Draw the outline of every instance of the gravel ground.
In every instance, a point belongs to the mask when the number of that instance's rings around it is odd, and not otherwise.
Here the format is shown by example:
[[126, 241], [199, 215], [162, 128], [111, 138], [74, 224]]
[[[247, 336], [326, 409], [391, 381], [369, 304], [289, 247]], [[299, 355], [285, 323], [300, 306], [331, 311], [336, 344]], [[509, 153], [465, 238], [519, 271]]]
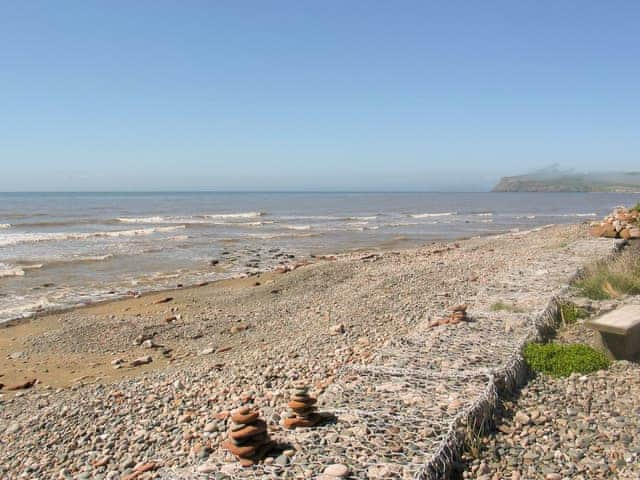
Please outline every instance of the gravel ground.
[[[575, 374], [568, 378], [555, 378], [539, 373], [514, 397], [504, 402], [497, 411], [498, 422], [494, 433], [477, 440], [473, 453], [469, 450], [463, 459], [466, 464], [462, 478], [485, 480], [512, 479], [580, 480], [589, 479], [640, 479], [640, 364], [616, 360], [608, 370], [585, 375]], [[589, 317], [598, 316], [627, 304], [640, 304], [640, 296], [628, 296], [615, 300], [595, 301], [569, 294], [565, 300], [577, 304], [587, 312]], [[560, 329], [553, 341], [559, 343], [583, 343], [598, 348], [597, 333], [583, 324], [588, 318]]]
[[[131, 345], [137, 336], [150, 333], [152, 341], [169, 349], [170, 361], [164, 369], [118, 381], [53, 390], [40, 385], [23, 395], [0, 402], [0, 478], [126, 479], [171, 478], [316, 478], [328, 468], [333, 473], [347, 470], [352, 478], [410, 478], [430, 456], [443, 434], [443, 427], [481, 391], [487, 370], [507, 362], [553, 294], [560, 292], [580, 265], [609, 253], [613, 244], [607, 240], [586, 239], [584, 226], [566, 226], [444, 244], [435, 244], [406, 251], [347, 255], [299, 269], [252, 288], [196, 289], [181, 292], [166, 304], [155, 304], [156, 297], [146, 297], [124, 309], [119, 301], [102, 308], [100, 315], [78, 310], [60, 315], [60, 329], [30, 338], [24, 355], [52, 352], [58, 355], [101, 352], [128, 360], [149, 353], [154, 359], [163, 355], [162, 349]], [[242, 469], [220, 445], [229, 427], [229, 411], [246, 404], [258, 407], [280, 449], [258, 467]], [[334, 415], [333, 420], [315, 428], [286, 431], [280, 426], [294, 381], [309, 383], [322, 411]], [[434, 327], [433, 321], [447, 314], [446, 308], [466, 301], [472, 322]], [[431, 371], [428, 382], [417, 381], [410, 369]], [[512, 304], [512, 311], [493, 309], [496, 302]], [[163, 318], [178, 314], [180, 319], [167, 325]]]
[[574, 375], [567, 379], [556, 379], [541, 374], [529, 382], [516, 400], [504, 402], [504, 421], [499, 424], [497, 434], [485, 439], [480, 458], [469, 461], [469, 468], [463, 473], [464, 478], [488, 479], [545, 479], [550, 480], [573, 479], [640, 479], [640, 365], [621, 361], [614, 363], [610, 370], [587, 375]]

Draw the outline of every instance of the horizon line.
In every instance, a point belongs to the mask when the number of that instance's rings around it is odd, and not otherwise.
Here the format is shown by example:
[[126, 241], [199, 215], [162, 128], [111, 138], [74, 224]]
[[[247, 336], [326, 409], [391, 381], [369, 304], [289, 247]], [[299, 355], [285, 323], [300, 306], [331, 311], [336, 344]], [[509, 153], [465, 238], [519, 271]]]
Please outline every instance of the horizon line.
[[219, 190], [197, 189], [191, 190], [187, 189], [173, 190], [140, 190], [133, 189], [129, 190], [14, 190], [0, 191], [0, 194], [55, 194], [88, 193], [104, 194], [115, 193], [218, 193], [222, 194], [249, 193], [294, 193], [298, 194], [313, 193], [329, 194], [338, 193], [442, 193], [491, 193], [491, 190], [381, 190], [374, 189], [368, 190], [353, 190], [349, 189], [341, 190], [269, 190]]

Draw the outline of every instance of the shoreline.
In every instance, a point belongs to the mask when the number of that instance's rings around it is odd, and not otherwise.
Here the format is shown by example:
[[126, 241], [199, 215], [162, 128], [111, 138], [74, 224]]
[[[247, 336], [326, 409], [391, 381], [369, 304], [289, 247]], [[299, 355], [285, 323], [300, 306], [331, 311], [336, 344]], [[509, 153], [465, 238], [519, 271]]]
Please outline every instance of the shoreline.
[[[24, 322], [29, 322], [49, 316], [116, 302], [145, 297], [151, 295], [164, 293], [168, 294], [172, 292], [203, 287], [221, 282], [232, 282], [261, 275], [277, 274], [279, 266], [274, 268], [242, 273], [232, 274], [228, 277], [212, 279], [197, 283], [140, 291], [135, 296], [126, 293], [116, 294], [111, 298], [79, 303], [74, 305], [55, 307], [0, 321], [0, 332], [5, 328], [9, 328], [19, 325]], [[324, 249], [310, 254], [299, 259], [307, 265], [318, 263], [317, 259], [323, 262], [323, 257], [337, 257], [366, 252], [376, 251], [383, 252], [394, 250], [401, 251], [415, 249], [438, 243], [447, 244], [474, 239], [497, 237], [512, 234], [524, 234], [555, 226], [567, 226], [560, 224], [547, 224], [524, 230], [514, 229], [452, 238], [412, 239], [405, 237], [400, 237], [364, 246], [334, 250]], [[299, 263], [292, 261], [289, 265]]]
[[[358, 449], [352, 451], [347, 429], [378, 429], [361, 412], [394, 409], [419, 417], [421, 427], [434, 432], [416, 437], [401, 415], [395, 420], [400, 438], [393, 434], [380, 445], [374, 436], [356, 435], [363, 449], [375, 452], [374, 464], [388, 463], [395, 445], [411, 445], [410, 463], [390, 462], [389, 467], [409, 474], [428, 461], [442, 439], [434, 419], [454, 418], [486, 386], [482, 377], [473, 372], [503, 364], [529, 329], [528, 323], [583, 263], [599, 258], [611, 245], [610, 241], [588, 238], [585, 225], [548, 227], [394, 251], [386, 250], [370, 255], [355, 252], [279, 275], [243, 278], [245, 288], [213, 285], [117, 301], [39, 318], [33, 325], [51, 322], [52, 329], [23, 336], [24, 358], [20, 363], [60, 373], [60, 386], [45, 381], [18, 394], [4, 395], [0, 423], [8, 426], [0, 439], [7, 456], [0, 463], [0, 471], [10, 478], [24, 471], [27, 446], [33, 435], [55, 436], [58, 429], [70, 432], [102, 431], [109, 441], [109, 461], [99, 463], [90, 444], [75, 456], [76, 461], [60, 460], [71, 446], [64, 440], [46, 440], [54, 449], [32, 463], [34, 475], [67, 469], [75, 475], [91, 472], [123, 476], [134, 467], [117, 463], [134, 443], [134, 463], [154, 461], [167, 478], [195, 478], [197, 468], [226, 473], [234, 478], [268, 474], [274, 466], [266, 464], [247, 470], [237, 470], [237, 463], [219, 447], [228, 425], [223, 413], [244, 404], [255, 405], [267, 419], [272, 436], [296, 445], [291, 467], [316, 469], [337, 453], [331, 444], [319, 451], [308, 446], [305, 433], [283, 431], [280, 424], [292, 379], [309, 382], [322, 410], [336, 415], [337, 423], [322, 427], [313, 434], [338, 438], [334, 448], [345, 448], [343, 461], [355, 472], [365, 472], [374, 465], [359, 460]], [[443, 315], [451, 305], [469, 303], [472, 321], [455, 326], [433, 327], [432, 322]], [[429, 382], [428, 395], [418, 388], [423, 382], [391, 395], [385, 390], [402, 378], [412, 386], [414, 372], [439, 372]], [[47, 426], [44, 434], [29, 412], [43, 401]], [[420, 363], [400, 377], [385, 377], [388, 367]], [[93, 374], [59, 390], [63, 383], [82, 377], [81, 370], [63, 371], [74, 367], [74, 361]], [[508, 302], [519, 312], [495, 312], [489, 307], [497, 301]], [[149, 354], [154, 360], [146, 366], [129, 367], [131, 360]], [[125, 405], [126, 419], [115, 431], [110, 422]], [[48, 357], [62, 363], [62, 374], [46, 363]], [[134, 342], [145, 334], [151, 341], [151, 349]], [[117, 369], [109, 362], [122, 357], [125, 366]], [[172, 434], [177, 428], [190, 434], [179, 439]], [[140, 441], [133, 440], [140, 428], [146, 432]], [[145, 428], [151, 418], [157, 427]], [[0, 330], [4, 340], [10, 329]], [[470, 377], [460, 384], [461, 373]], [[123, 405], [111, 399], [123, 397]], [[168, 316], [181, 317], [166, 323]], [[157, 303], [171, 295], [173, 300]]]

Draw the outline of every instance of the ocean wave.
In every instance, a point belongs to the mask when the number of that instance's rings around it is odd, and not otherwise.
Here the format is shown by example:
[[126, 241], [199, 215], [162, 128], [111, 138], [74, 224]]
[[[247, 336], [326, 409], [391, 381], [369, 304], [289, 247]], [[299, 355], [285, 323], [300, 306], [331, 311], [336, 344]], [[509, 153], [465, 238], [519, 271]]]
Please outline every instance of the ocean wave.
[[471, 215], [478, 216], [487, 216], [487, 217], [495, 215], [491, 212], [482, 212], [480, 213], [474, 213]]
[[166, 223], [174, 223], [170, 221], [171, 217], [152, 216], [150, 217], [125, 217], [117, 218], [116, 220], [121, 223], [133, 224], [137, 224]]
[[421, 223], [419, 222], [394, 222], [392, 223], [387, 223], [382, 226], [387, 227], [397, 227], [412, 226], [421, 225]]
[[457, 212], [443, 212], [439, 213], [431, 213], [411, 214], [407, 215], [412, 218], [422, 218], [439, 217], [443, 217], [448, 216], [457, 215]]
[[240, 222], [232, 220], [242, 220], [258, 218], [266, 214], [262, 212], [245, 212], [241, 213], [215, 214], [184, 216], [160, 216], [138, 217], [118, 217], [115, 222], [130, 224], [180, 224], [195, 225], [202, 224], [207, 225], [211, 224], [216, 225], [224, 225], [229, 224], [234, 225], [257, 226], [264, 224], [273, 223], [265, 221], [247, 222]]
[[252, 212], [229, 213], [223, 214], [213, 214], [203, 215], [205, 218], [218, 219], [243, 218], [256, 218], [261, 217], [267, 214], [264, 212], [258, 212], [254, 211]]
[[311, 225], [289, 225], [285, 224], [281, 226], [282, 228], [290, 230], [309, 230], [312, 228]]
[[11, 228], [12, 225], [8, 223], [3, 223], [1, 224], [0, 225], [0, 229], [7, 229]]
[[598, 217], [598, 213], [592, 212], [590, 213], [521, 213], [513, 215], [517, 219], [521, 219], [525, 218], [529, 219], [533, 219], [541, 217], [546, 218], [552, 217], [559, 218], [568, 218], [579, 217], [577, 218], [586, 217]]
[[[265, 240], [280, 238], [304, 238], [321, 236], [322, 234], [318, 232], [298, 233], [262, 233], [248, 234], [247, 237]], [[232, 241], [236, 241], [238, 239], [225, 239], [223, 240], [228, 242]]]
[[157, 227], [141, 229], [114, 231], [82, 232], [65, 232], [43, 233], [25, 233], [0, 235], [0, 247], [5, 246], [9, 246], [27, 243], [37, 243], [51, 241], [78, 240], [84, 240], [92, 238], [119, 237], [127, 237], [151, 235], [151, 234], [169, 232], [185, 228], [183, 224], [179, 226], [163, 227]]

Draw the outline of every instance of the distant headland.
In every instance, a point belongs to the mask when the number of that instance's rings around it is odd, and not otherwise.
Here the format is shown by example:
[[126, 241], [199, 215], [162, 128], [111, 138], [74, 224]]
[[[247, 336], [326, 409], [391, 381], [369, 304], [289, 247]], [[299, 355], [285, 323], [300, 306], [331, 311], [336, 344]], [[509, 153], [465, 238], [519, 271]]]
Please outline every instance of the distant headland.
[[573, 171], [562, 171], [555, 167], [546, 169], [523, 175], [504, 177], [493, 187], [492, 192], [603, 192], [626, 193], [640, 193], [640, 172], [616, 172], [594, 173], [577, 173]]

